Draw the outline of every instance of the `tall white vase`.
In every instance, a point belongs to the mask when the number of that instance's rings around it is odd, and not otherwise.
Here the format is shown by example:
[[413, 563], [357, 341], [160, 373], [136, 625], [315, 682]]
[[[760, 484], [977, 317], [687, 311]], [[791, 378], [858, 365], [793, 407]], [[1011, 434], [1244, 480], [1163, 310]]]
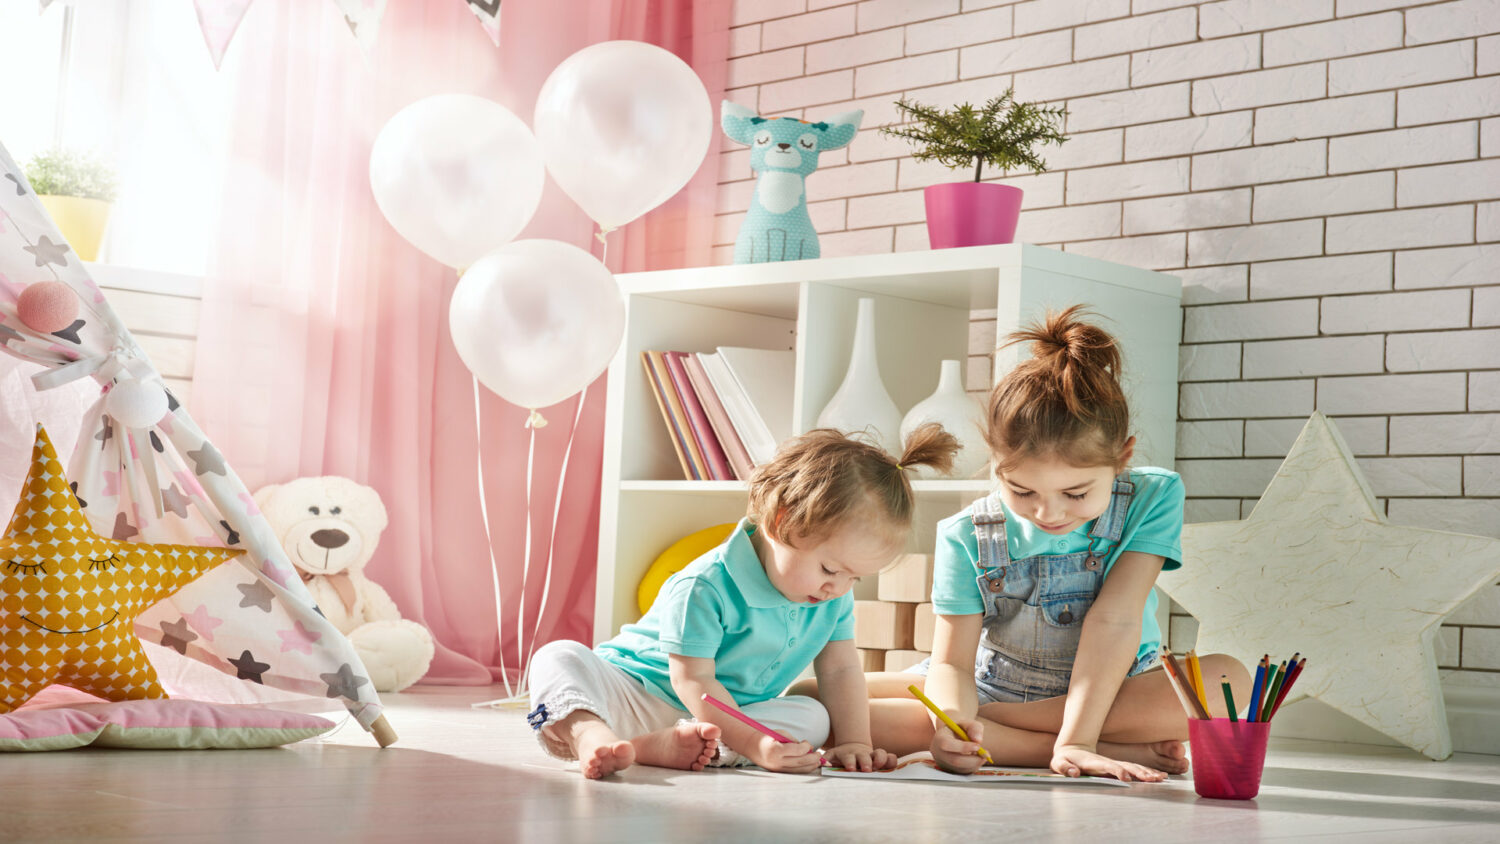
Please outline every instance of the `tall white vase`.
[[[964, 390], [959, 360], [945, 360], [941, 362], [939, 383], [936, 391], [913, 407], [901, 422], [900, 435], [903, 442], [915, 428], [926, 422], [936, 422], [959, 440], [961, 447], [955, 458], [954, 465], [950, 476], [959, 479], [971, 479], [986, 466], [989, 458], [988, 449], [982, 437], [985, 415], [983, 407]], [[929, 467], [918, 467], [918, 477], [929, 478], [937, 476], [937, 472]]]
[[874, 321], [874, 299], [862, 297], [858, 302], [857, 318], [849, 366], [843, 381], [833, 397], [820, 413], [817, 420], [818, 427], [833, 428], [848, 433], [865, 432], [889, 453], [899, 456], [901, 413], [883, 385], [878, 366]]

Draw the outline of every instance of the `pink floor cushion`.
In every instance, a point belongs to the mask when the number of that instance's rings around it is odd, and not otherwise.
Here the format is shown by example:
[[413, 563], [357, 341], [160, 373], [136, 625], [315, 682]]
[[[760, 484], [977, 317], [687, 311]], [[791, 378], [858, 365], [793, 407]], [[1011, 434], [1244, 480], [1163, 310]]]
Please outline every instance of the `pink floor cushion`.
[[39, 751], [67, 749], [89, 745], [139, 749], [236, 749], [269, 747], [287, 744], [325, 733], [336, 726], [333, 721], [314, 715], [256, 707], [176, 699], [155, 699], [114, 702], [73, 702], [86, 697], [70, 691], [49, 696], [50, 688], [29, 705], [0, 716], [0, 751]]

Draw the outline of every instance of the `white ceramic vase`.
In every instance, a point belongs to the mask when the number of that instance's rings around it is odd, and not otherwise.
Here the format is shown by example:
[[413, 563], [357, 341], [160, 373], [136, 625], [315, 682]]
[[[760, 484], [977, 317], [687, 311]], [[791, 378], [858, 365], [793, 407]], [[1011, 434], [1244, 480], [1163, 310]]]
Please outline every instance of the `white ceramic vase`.
[[900, 452], [901, 413], [885, 388], [879, 374], [874, 322], [874, 299], [862, 297], [858, 302], [857, 318], [849, 366], [843, 381], [833, 397], [820, 413], [817, 420], [818, 427], [833, 428], [847, 433], [864, 433], [872, 437], [887, 452], [898, 456]]
[[[936, 391], [913, 407], [903, 419], [900, 428], [900, 436], [903, 442], [915, 428], [926, 422], [936, 422], [959, 440], [961, 447], [955, 458], [950, 478], [971, 479], [987, 465], [989, 454], [981, 433], [986, 418], [982, 405], [964, 390], [959, 360], [945, 360], [941, 362], [939, 383]], [[931, 467], [918, 467], [918, 477], [925, 478], [937, 477], [938, 473]]]

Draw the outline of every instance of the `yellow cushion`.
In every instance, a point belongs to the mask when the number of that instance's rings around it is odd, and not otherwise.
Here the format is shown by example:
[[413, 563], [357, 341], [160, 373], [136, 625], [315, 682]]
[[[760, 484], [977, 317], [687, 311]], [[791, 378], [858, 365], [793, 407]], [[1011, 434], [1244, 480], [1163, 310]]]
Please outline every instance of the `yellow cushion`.
[[642, 615], [648, 611], [665, 581], [700, 556], [723, 542], [736, 527], [736, 523], [725, 523], [697, 531], [676, 541], [658, 556], [648, 569], [641, 581], [638, 590], [638, 605]]

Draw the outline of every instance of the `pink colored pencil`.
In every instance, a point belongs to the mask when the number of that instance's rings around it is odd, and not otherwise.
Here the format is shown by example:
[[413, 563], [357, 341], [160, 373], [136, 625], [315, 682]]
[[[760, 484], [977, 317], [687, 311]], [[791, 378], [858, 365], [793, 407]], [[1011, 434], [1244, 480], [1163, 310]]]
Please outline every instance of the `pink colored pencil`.
[[[750, 727], [780, 743], [794, 743], [793, 740], [769, 728], [740, 711], [706, 693], [702, 693], [701, 697], [703, 701], [717, 708], [735, 718]], [[830, 763], [825, 759], [820, 759], [820, 765], [829, 767]]]

